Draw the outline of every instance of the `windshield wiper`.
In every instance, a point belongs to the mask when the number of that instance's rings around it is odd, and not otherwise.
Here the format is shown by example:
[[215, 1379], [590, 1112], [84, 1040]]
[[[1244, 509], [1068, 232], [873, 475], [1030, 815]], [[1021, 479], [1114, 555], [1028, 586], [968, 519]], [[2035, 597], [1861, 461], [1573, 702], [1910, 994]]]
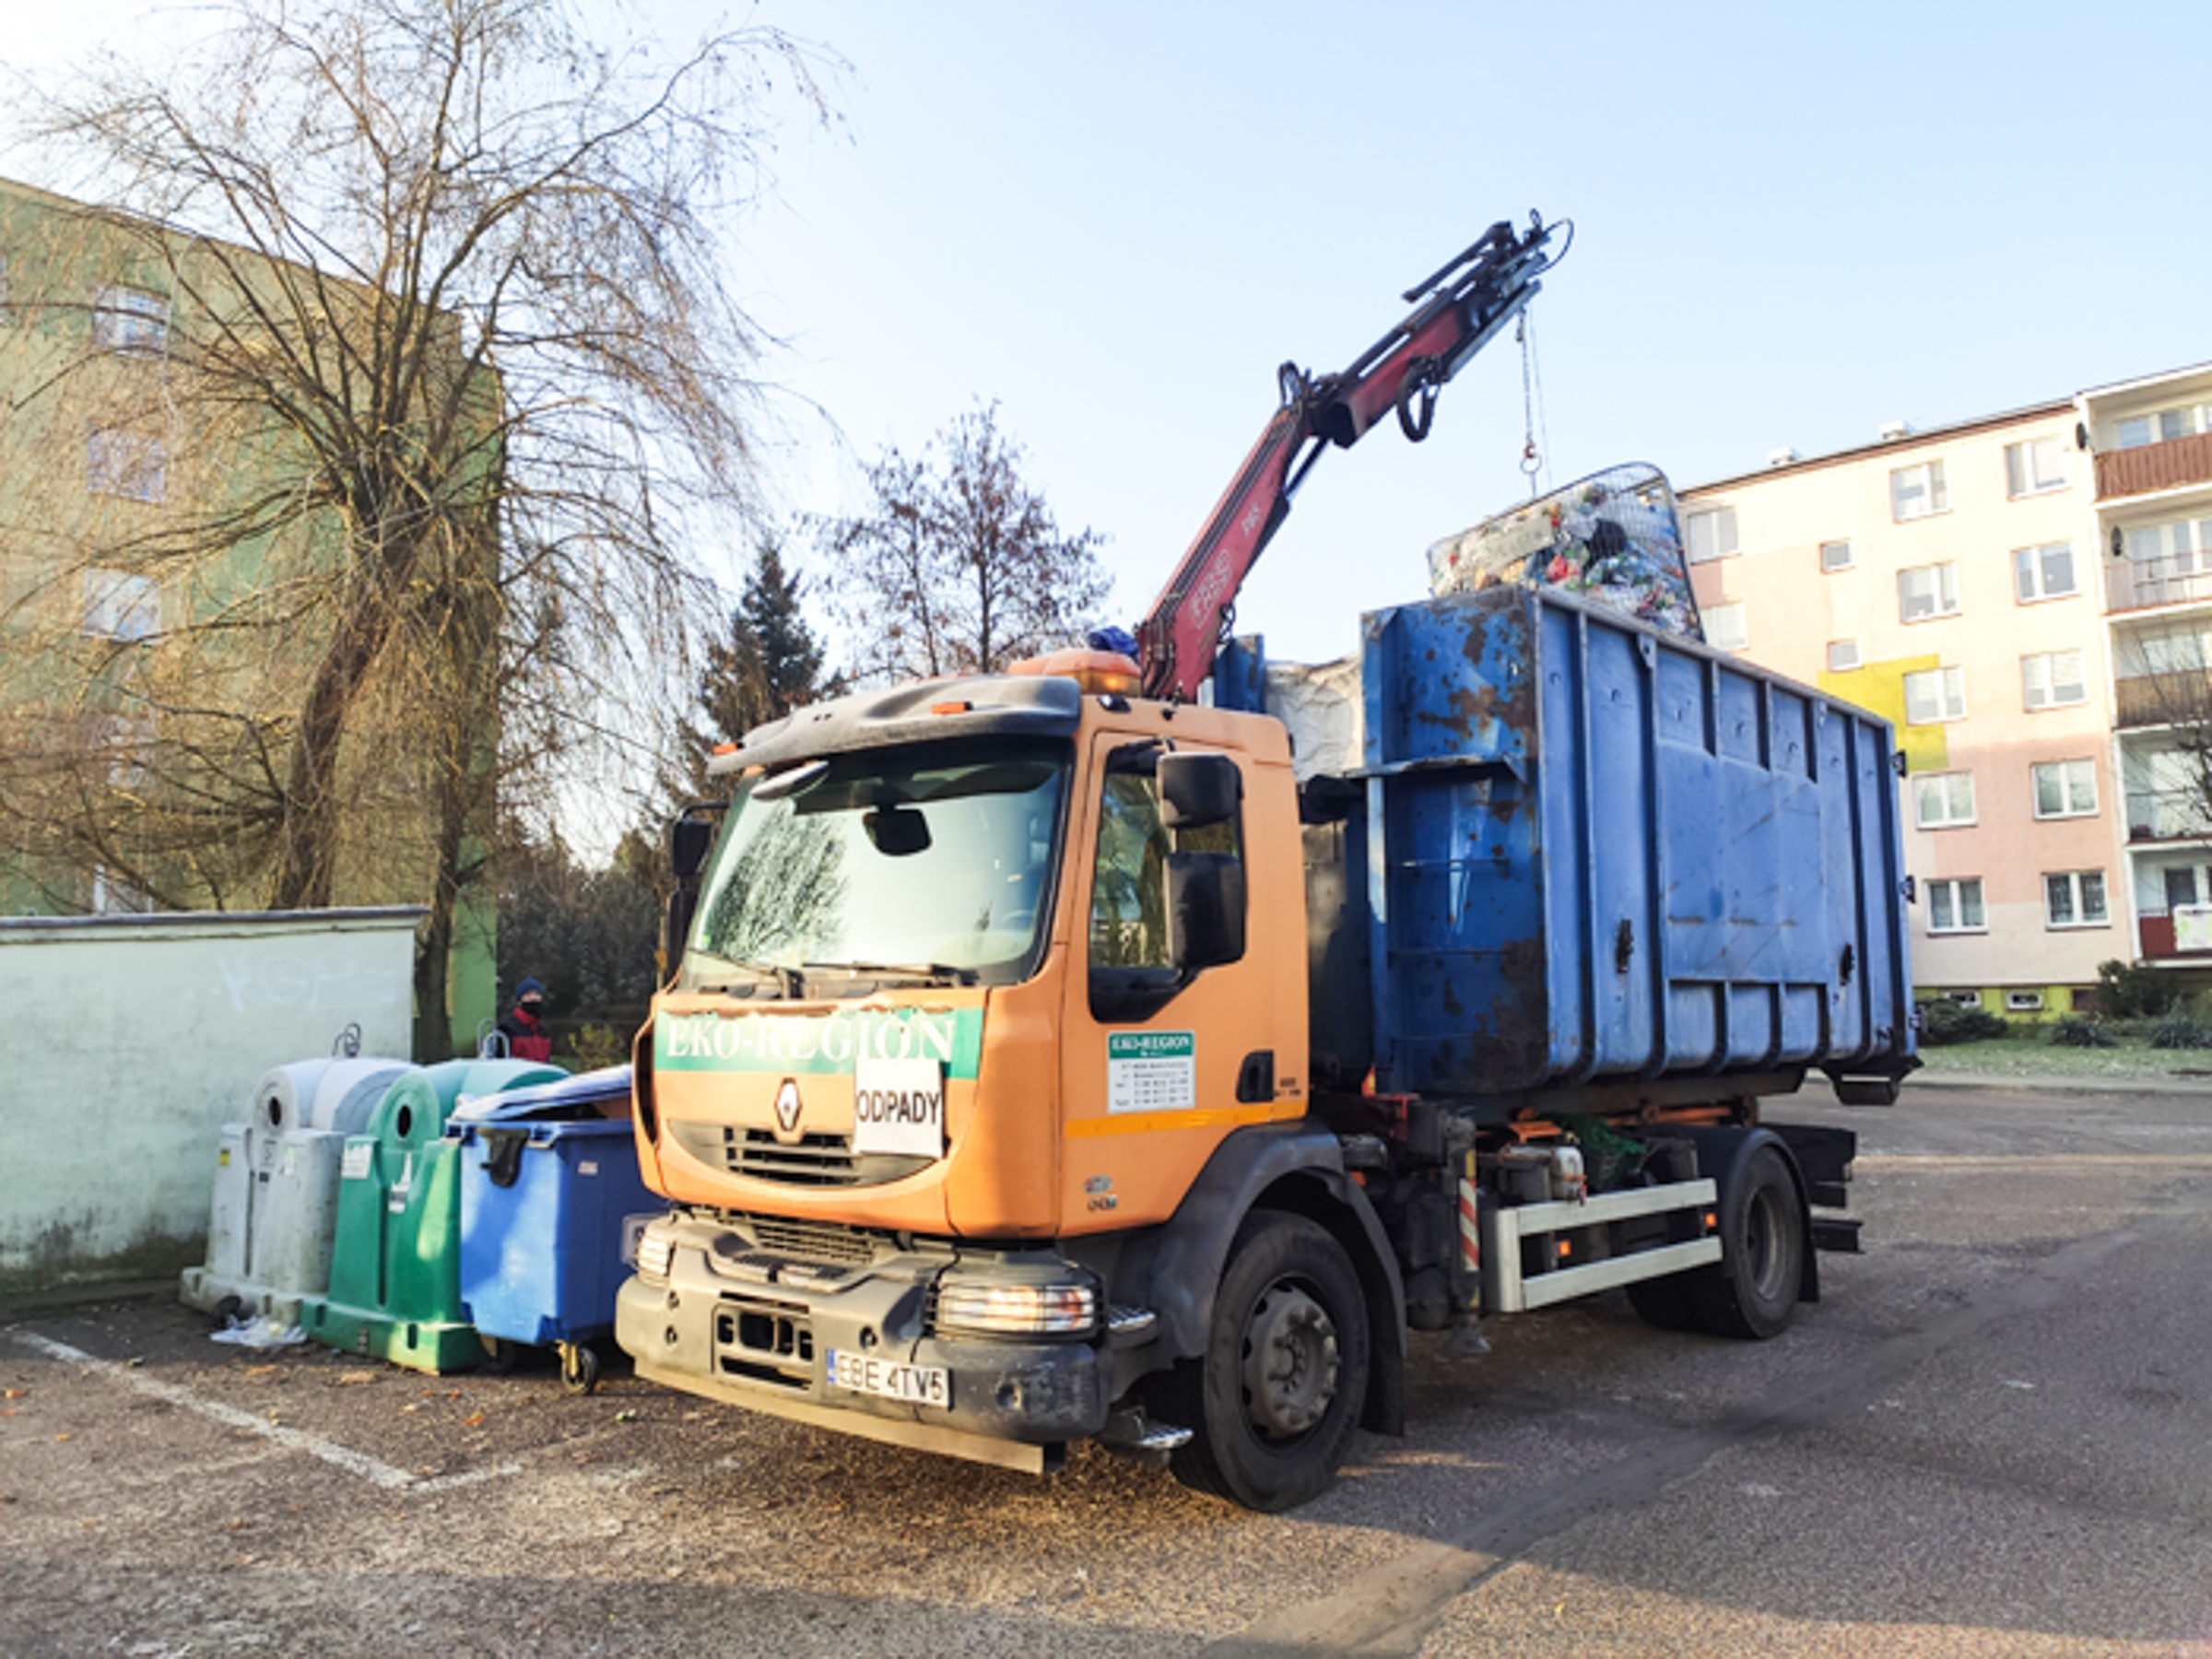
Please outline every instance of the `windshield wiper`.
[[856, 960], [840, 962], [808, 961], [801, 965], [805, 970], [845, 972], [853, 975], [895, 976], [958, 985], [971, 985], [980, 982], [977, 971], [970, 967], [932, 962], [899, 964]]
[[[802, 974], [799, 969], [781, 964], [750, 961], [712, 956], [709, 953], [694, 953], [704, 956], [717, 966], [734, 969], [756, 976], [754, 984], [744, 988], [747, 994], [764, 985], [772, 985], [782, 998], [795, 1001], [803, 996]], [[739, 988], [729, 984], [707, 984], [700, 987], [710, 994], [734, 994]]]

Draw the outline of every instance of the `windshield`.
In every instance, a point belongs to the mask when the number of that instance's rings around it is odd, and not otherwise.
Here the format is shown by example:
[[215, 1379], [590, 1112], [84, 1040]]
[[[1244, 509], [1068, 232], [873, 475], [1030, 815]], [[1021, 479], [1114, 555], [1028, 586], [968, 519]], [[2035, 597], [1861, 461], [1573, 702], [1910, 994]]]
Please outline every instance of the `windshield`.
[[809, 975], [908, 976], [942, 982], [1014, 982], [1032, 972], [1040, 951], [1070, 757], [1067, 744], [1052, 741], [1010, 742], [1003, 738], [831, 756], [755, 781], [735, 797], [700, 897], [682, 979], [688, 988], [745, 987], [752, 994], [797, 994]]

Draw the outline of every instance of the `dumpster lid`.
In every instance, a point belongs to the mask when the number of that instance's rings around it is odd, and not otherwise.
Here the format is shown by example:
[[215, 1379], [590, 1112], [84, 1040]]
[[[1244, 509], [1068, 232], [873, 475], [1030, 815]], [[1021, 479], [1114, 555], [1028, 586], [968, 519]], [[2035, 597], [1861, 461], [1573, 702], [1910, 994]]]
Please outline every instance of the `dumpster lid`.
[[629, 1116], [632, 1069], [628, 1064], [577, 1075], [570, 1078], [477, 1097], [462, 1097], [448, 1120], [449, 1128], [456, 1131], [465, 1124], [594, 1120]]

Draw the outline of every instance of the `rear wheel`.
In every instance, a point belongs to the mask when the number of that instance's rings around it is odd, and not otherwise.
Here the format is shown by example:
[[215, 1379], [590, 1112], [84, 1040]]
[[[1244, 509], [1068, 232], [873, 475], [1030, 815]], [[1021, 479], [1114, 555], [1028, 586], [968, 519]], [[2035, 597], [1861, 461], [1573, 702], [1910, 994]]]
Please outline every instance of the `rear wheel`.
[[1336, 1239], [1313, 1220], [1283, 1212], [1258, 1210], [1241, 1226], [1217, 1295], [1206, 1350], [1201, 1359], [1182, 1362], [1171, 1376], [1164, 1417], [1193, 1430], [1192, 1439], [1172, 1455], [1171, 1469], [1182, 1483], [1263, 1512], [1288, 1510], [1324, 1491], [1344, 1457], [1363, 1405], [1370, 1366], [1370, 1335], [1366, 1307], [1356, 1270]]
[[1773, 1145], [1754, 1150], [1724, 1197], [1720, 1214], [1723, 1256], [1717, 1266], [1688, 1277], [1688, 1301], [1700, 1327], [1717, 1335], [1759, 1340], [1775, 1335], [1787, 1326], [1797, 1302], [1805, 1266], [1806, 1234], [1802, 1200], [1785, 1158]]

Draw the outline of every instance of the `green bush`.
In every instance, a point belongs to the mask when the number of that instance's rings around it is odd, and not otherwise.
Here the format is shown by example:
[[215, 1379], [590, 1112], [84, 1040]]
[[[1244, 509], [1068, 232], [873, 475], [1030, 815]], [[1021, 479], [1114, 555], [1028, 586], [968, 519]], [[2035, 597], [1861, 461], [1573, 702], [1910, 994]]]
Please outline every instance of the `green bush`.
[[2011, 1029], [2006, 1020], [1980, 1006], [1957, 1003], [1945, 998], [1936, 998], [1920, 1005], [1921, 1028], [1920, 1040], [1924, 1046], [1939, 1046], [2009, 1036]]
[[2149, 1039], [2151, 1047], [2163, 1050], [2212, 1048], [2212, 1027], [2191, 1014], [2177, 1009], [2158, 1019], [2150, 1029]]
[[2184, 999], [2185, 990], [2178, 975], [2171, 971], [2109, 960], [2099, 966], [2098, 1010], [2100, 1015], [2118, 1019], [2163, 1016], [2176, 1007]]
[[2118, 1046], [2117, 1039], [2094, 1017], [2067, 1013], [2051, 1026], [2050, 1040], [2053, 1044], [2077, 1048], [2113, 1048]]

